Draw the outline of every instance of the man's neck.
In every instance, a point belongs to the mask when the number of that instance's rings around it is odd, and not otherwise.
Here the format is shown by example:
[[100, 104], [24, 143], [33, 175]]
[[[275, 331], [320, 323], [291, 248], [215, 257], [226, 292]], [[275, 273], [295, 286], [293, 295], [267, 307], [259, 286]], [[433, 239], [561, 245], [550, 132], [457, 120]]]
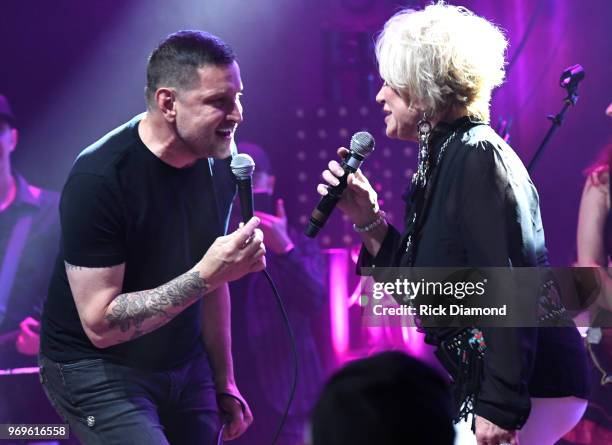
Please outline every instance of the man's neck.
[[145, 116], [140, 122], [138, 130], [139, 136], [146, 147], [156, 156], [165, 163], [177, 168], [183, 168], [194, 163], [197, 159], [186, 150], [174, 131], [164, 119], [153, 112], [147, 112]]

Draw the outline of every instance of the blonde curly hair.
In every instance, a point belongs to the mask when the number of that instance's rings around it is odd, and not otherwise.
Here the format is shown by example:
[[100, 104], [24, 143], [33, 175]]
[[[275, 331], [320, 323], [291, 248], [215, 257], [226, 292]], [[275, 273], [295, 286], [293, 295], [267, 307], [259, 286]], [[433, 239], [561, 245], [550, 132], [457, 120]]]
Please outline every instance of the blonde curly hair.
[[408, 9], [400, 11], [387, 21], [376, 42], [376, 54], [382, 79], [405, 99], [409, 105], [421, 110], [429, 116], [436, 116], [456, 106], [465, 107], [469, 114], [484, 121], [489, 122], [489, 104], [492, 90], [503, 82], [507, 40], [500, 29], [485, 19], [477, 16], [465, 8], [438, 2], [418, 11]]

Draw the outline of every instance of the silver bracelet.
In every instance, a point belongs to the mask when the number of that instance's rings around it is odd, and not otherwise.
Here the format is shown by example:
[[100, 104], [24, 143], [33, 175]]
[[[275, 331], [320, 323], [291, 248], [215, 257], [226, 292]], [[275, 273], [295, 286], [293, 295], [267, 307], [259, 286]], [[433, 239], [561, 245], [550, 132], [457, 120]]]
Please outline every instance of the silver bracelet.
[[364, 226], [358, 226], [355, 224], [353, 224], [353, 228], [355, 232], [360, 233], [370, 232], [371, 231], [375, 228], [381, 224], [386, 221], [386, 214], [384, 211], [380, 210], [379, 209], [377, 218], [372, 222]]

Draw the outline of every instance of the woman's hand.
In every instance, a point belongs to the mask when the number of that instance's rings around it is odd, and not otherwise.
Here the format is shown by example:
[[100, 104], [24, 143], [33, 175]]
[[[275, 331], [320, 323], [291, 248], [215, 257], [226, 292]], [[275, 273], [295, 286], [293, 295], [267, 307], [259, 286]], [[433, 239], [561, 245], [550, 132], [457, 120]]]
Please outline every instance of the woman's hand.
[[476, 416], [476, 425], [475, 423], [477, 443], [479, 445], [500, 445], [504, 444], [519, 445], [517, 430], [506, 430], [496, 425], [483, 417]]
[[[352, 222], [358, 226], [364, 226], [376, 220], [379, 209], [376, 191], [372, 187], [367, 179], [359, 169], [357, 172], [349, 174], [347, 180], [347, 187], [337, 205], [337, 207], [347, 215]], [[338, 185], [340, 177], [344, 176], [344, 171], [337, 161], [331, 160], [328, 165], [328, 169], [321, 174], [327, 184], [319, 184], [317, 188], [318, 193], [324, 196], [328, 193], [328, 187]], [[337, 152], [341, 159], [345, 158], [350, 151], [342, 147]]]

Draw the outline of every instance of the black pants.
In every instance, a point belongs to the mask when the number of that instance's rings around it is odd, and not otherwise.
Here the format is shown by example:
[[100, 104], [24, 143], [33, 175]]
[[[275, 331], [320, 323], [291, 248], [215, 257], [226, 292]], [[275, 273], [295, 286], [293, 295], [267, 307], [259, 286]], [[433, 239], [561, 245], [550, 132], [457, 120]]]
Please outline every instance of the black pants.
[[58, 412], [66, 422], [70, 424], [71, 432], [85, 445], [109, 445], [113, 444], [128, 445], [172, 445], [192, 444], [215, 445], [219, 443], [220, 427], [211, 370], [205, 354], [172, 371], [156, 372], [146, 371], [108, 362], [102, 359], [91, 359], [65, 364], [54, 362], [44, 356], [40, 356], [40, 374], [45, 392]]

